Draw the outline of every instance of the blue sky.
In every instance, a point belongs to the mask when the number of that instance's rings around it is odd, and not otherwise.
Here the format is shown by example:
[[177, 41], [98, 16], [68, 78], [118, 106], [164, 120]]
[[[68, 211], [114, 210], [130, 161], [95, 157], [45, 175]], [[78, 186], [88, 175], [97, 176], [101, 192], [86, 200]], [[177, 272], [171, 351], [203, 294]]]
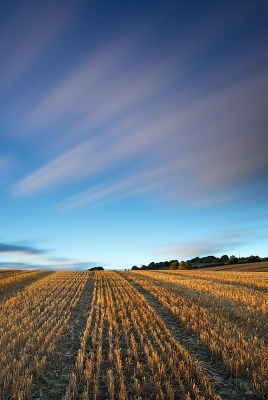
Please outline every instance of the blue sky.
[[2, 5], [0, 22], [0, 266], [57, 266], [61, 268], [75, 268], [99, 265], [114, 268], [126, 268], [155, 261], [191, 258], [197, 256], [226, 254], [267, 256], [268, 224], [268, 111], [268, 4], [264, 1], [146, 1], [14, 1]]

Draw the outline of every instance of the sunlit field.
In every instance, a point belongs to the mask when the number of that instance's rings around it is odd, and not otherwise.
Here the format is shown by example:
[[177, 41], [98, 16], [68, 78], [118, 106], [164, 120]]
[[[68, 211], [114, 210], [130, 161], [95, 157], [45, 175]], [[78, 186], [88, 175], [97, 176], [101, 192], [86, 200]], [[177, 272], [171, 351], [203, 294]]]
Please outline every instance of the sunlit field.
[[228, 399], [268, 399], [268, 272], [200, 271], [64, 271], [54, 272], [1, 270], [0, 278], [0, 400], [45, 399], [49, 400], [100, 399], [166, 399], [205, 400]]

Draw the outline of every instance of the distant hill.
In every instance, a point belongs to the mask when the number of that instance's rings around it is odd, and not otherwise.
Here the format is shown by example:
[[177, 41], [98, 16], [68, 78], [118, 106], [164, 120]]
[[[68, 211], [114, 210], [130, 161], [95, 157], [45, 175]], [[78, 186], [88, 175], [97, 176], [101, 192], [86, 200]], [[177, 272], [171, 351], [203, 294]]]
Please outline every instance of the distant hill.
[[268, 272], [268, 261], [262, 261], [254, 263], [237, 264], [233, 264], [221, 266], [209, 267], [203, 267], [197, 268], [198, 270], [211, 271], [238, 271], [259, 272]]

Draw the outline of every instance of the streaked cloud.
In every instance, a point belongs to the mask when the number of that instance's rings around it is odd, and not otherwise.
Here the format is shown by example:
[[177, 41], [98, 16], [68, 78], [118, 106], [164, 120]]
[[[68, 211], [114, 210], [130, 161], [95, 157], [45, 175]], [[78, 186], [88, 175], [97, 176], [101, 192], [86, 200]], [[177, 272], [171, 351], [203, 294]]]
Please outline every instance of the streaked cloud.
[[4, 243], [0, 243], [0, 253], [23, 253], [31, 255], [35, 255], [44, 254], [47, 252], [44, 250], [38, 249], [28, 246], [21, 245], [15, 244]]
[[108, 98], [109, 102], [109, 94], [113, 94], [111, 86], [111, 82], [115, 85], [118, 78], [118, 67], [124, 68], [124, 57], [128, 58], [130, 55], [131, 43], [124, 39], [120, 39], [97, 51], [97, 53], [91, 54], [77, 64], [74, 64], [73, 68], [62, 78], [60, 78], [56, 85], [41, 98], [34, 106], [25, 117], [23, 121], [24, 129], [28, 130], [37, 128], [41, 125], [49, 125], [67, 115], [68, 119], [70, 115], [74, 117], [78, 114], [80, 117], [87, 113], [93, 108], [98, 108], [98, 104]]
[[0, 269], [16, 269], [22, 270], [35, 269], [37, 268], [30, 264], [15, 262], [0, 262]]
[[[243, 52], [234, 52], [221, 63], [221, 55], [216, 59], [202, 55], [216, 49], [216, 40], [230, 34], [233, 29], [217, 9], [217, 23], [205, 14], [183, 27], [181, 32], [163, 43], [152, 41], [153, 33], [158, 35], [156, 22], [144, 25], [139, 30], [134, 25], [97, 43], [90, 42], [90, 46], [76, 58], [71, 58], [67, 68], [49, 68], [51, 76], [43, 71], [41, 75], [49, 84], [38, 91], [29, 77], [30, 69], [41, 56], [49, 44], [57, 40], [73, 17], [69, 5], [62, 13], [62, 8], [53, 4], [38, 6], [31, 2], [15, 11], [3, 30], [3, 36], [11, 45], [7, 49], [5, 39], [0, 44], [6, 61], [1, 67], [4, 84], [20, 82], [28, 69], [29, 93], [19, 100], [20, 106], [13, 105], [17, 117], [14, 124], [17, 137], [24, 138], [37, 153], [30, 169], [26, 170], [12, 187], [11, 192], [17, 196], [32, 196], [67, 188], [70, 194], [62, 201], [71, 207], [93, 202], [98, 198], [103, 202], [129, 196], [139, 192], [169, 197], [194, 206], [233, 202], [236, 196], [232, 189], [246, 186], [265, 174], [268, 169], [268, 163], [265, 150], [267, 143], [267, 114], [265, 105], [268, 101], [266, 44], [259, 44]], [[242, 15], [234, 10], [238, 22], [243, 26], [251, 17], [246, 12]], [[205, 21], [213, 31], [215, 36], [210, 35], [210, 30], [200, 29]], [[192, 72], [197, 58], [200, 64], [200, 71]], [[210, 67], [201, 71], [203, 61], [210, 62]], [[48, 51], [49, 65], [54, 59]], [[32, 13], [37, 16], [29, 26]], [[159, 26], [164, 22], [158, 16]], [[201, 32], [193, 35], [194, 28]], [[72, 189], [76, 185], [83, 189]], [[22, 33], [16, 42], [20, 29]], [[49, 19], [50, 29], [46, 28]]]
[[60, 258], [53, 255], [53, 253], [48, 251], [49, 250], [38, 249], [34, 247], [11, 243], [0, 243], [0, 255], [1, 257], [0, 268], [27, 269], [68, 269], [72, 270], [79, 269], [86, 269], [100, 265], [103, 265], [99, 262], [95, 261], [88, 261], [76, 260], [64, 258]]
[[[242, 186], [268, 170], [268, 163], [266, 153], [267, 135], [266, 137], [267, 117], [264, 104], [268, 103], [267, 94], [268, 71], [264, 71], [186, 107], [176, 109], [176, 102], [172, 105], [173, 109], [165, 110], [165, 114], [153, 115], [140, 113], [144, 120], [138, 118], [139, 113], [132, 113], [117, 124], [115, 128], [106, 128], [98, 135], [86, 140], [59, 156], [17, 183], [14, 189], [17, 194], [31, 195], [48, 191], [78, 181], [85, 182], [89, 179], [118, 166], [128, 170], [130, 161], [136, 163], [134, 177], [128, 179], [129, 184], [122, 181], [120, 185], [130, 192], [135, 191], [136, 182], [143, 182], [145, 172], [149, 192], [150, 180], [154, 178], [157, 170], [159, 180], [157, 184], [161, 193], [165, 189], [169, 196], [178, 195], [183, 192], [187, 202], [195, 195], [209, 193], [210, 201], [215, 197], [215, 203], [221, 198], [225, 201], [232, 198], [227, 192], [237, 185]], [[118, 182], [113, 189], [109, 187], [109, 182], [102, 182], [108, 196], [118, 191]], [[94, 187], [85, 192], [90, 202], [92, 198], [88, 194]], [[102, 198], [105, 192], [102, 188]], [[256, 130], [252, 136], [252, 129]], [[133, 186], [129, 185], [133, 179]], [[200, 202], [205, 201], [200, 197]]]
[[[144, 242], [170, 243], [177, 233], [172, 221], [183, 220], [186, 226], [197, 214], [203, 231], [205, 216], [221, 214], [234, 216], [240, 227], [257, 209], [262, 213], [268, 201], [267, 114], [268, 94], [267, 5], [260, 1], [244, 5], [211, 2], [191, 5], [187, 2], [119, 2], [103, 4], [97, 2], [27, 1], [14, 1], [3, 4], [0, 17], [0, 97], [1, 117], [0, 170], [2, 223], [11, 244], [16, 242], [17, 235], [29, 237], [40, 232], [51, 239], [63, 253], [67, 251], [71, 259], [58, 260], [49, 252], [31, 252], [31, 247], [20, 243], [2, 254], [6, 261], [40, 265], [79, 264], [80, 255], [91, 260], [102, 259], [104, 244], [111, 241], [110, 251], [103, 256], [116, 259], [122, 248], [122, 236], [125, 241], [120, 263], [137, 255], [139, 246], [131, 253], [140, 231], [149, 233]], [[183, 238], [184, 251], [211, 252], [221, 249], [221, 243], [211, 235], [187, 239], [183, 230], [174, 246]], [[225, 246], [239, 244], [238, 236], [229, 241], [218, 232]], [[227, 218], [230, 230], [235, 230], [236, 221]], [[125, 233], [131, 224], [133, 236], [127, 239]], [[146, 229], [159, 221], [159, 231]], [[105, 225], [105, 235], [97, 231]], [[236, 216], [241, 211], [240, 221]]]
[[180, 259], [184, 259], [211, 255], [222, 254], [232, 255], [234, 251], [238, 250], [242, 252], [247, 245], [252, 242], [253, 237], [257, 237], [261, 241], [267, 240], [267, 234], [263, 235], [258, 229], [248, 229], [248, 231], [242, 230], [237, 230], [222, 232], [215, 232], [213, 236], [210, 233], [204, 234], [200, 237], [195, 234], [190, 240], [183, 240], [177, 243], [173, 242], [173, 243], [164, 244], [155, 250], [155, 255], [166, 257], [176, 257]]
[[25, 263], [19, 262], [0, 262], [0, 269], [8, 269], [31, 270], [85, 270], [99, 265], [99, 263], [93, 262], [75, 262], [67, 261], [65, 262], [57, 263], [57, 262], [50, 264], [42, 263], [44, 264]]

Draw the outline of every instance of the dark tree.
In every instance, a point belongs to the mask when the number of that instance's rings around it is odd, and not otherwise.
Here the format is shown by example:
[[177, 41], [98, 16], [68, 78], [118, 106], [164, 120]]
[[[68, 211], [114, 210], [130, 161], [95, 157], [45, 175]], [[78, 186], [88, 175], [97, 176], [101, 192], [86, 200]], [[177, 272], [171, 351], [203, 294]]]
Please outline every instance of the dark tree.
[[191, 265], [189, 261], [181, 261], [181, 263], [179, 265], [179, 269], [182, 270], [189, 270], [191, 269]]
[[173, 261], [170, 265], [170, 269], [172, 270], [176, 270], [179, 269], [179, 262], [177, 261]]
[[238, 262], [238, 258], [233, 255], [232, 255], [229, 260], [229, 264], [237, 264]]
[[229, 258], [228, 255], [222, 255], [220, 259], [221, 262], [225, 262], [228, 263], [229, 262]]
[[260, 257], [258, 256], [254, 256], [252, 255], [248, 257], [248, 262], [253, 263], [251, 262], [256, 262], [260, 261]]

